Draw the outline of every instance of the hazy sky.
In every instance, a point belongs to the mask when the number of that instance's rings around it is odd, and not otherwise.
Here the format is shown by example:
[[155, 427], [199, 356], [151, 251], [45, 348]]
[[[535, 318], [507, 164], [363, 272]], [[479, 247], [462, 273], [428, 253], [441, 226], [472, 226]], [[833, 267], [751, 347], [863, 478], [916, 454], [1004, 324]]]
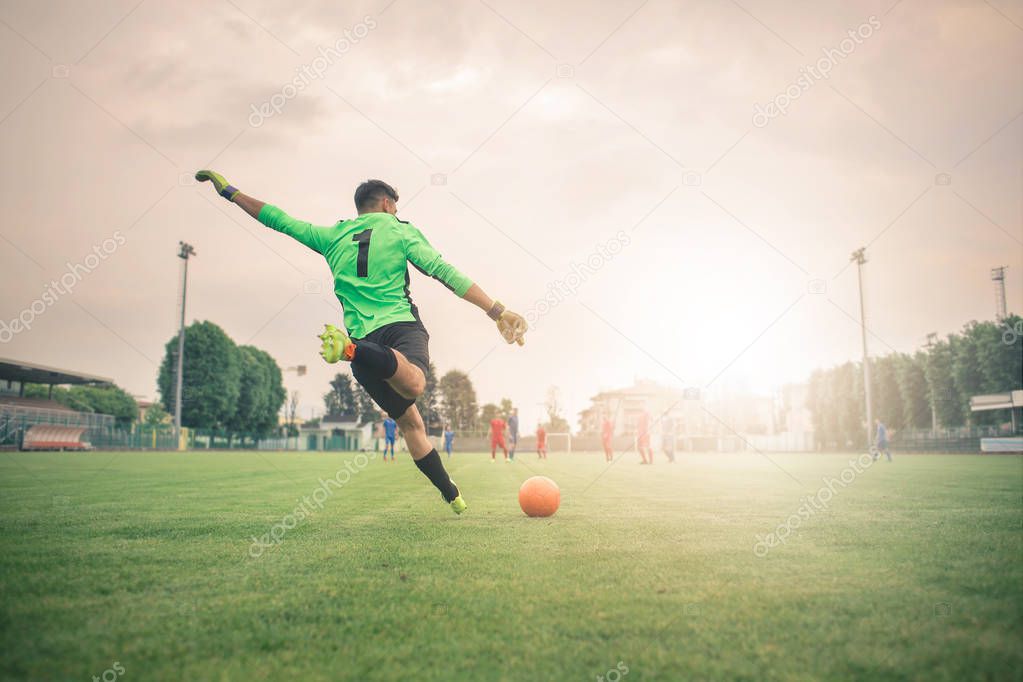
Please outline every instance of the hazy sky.
[[[913, 351], [932, 330], [943, 334], [995, 313], [990, 267], [1008, 264], [1009, 310], [1023, 309], [1023, 3], [1011, 0], [843, 2], [514, 2], [507, 0], [336, 2], [319, 1], [47, 2], [0, 2], [0, 204], [0, 323], [27, 318], [32, 329], [0, 335], [0, 355], [112, 377], [132, 393], [153, 397], [163, 345], [176, 331], [180, 239], [193, 243], [188, 318], [215, 320], [236, 340], [269, 350], [283, 366], [308, 364], [308, 376], [285, 375], [287, 387], [301, 391], [304, 415], [318, 408], [334, 368], [321, 363], [315, 333], [341, 316], [322, 257], [258, 224], [189, 178], [196, 168], [213, 167], [244, 191], [320, 225], [352, 216], [352, 189], [367, 177], [381, 177], [400, 189], [399, 215], [420, 227], [447, 259], [515, 310], [541, 312], [524, 348], [506, 347], [483, 314], [414, 272], [412, 294], [432, 335], [431, 354], [439, 370], [470, 369], [481, 403], [511, 397], [531, 427], [548, 385], [560, 386], [573, 425], [589, 394], [645, 377], [669, 384], [765, 390], [859, 355], [856, 273], [846, 265], [854, 248], [868, 246], [865, 286], [872, 352]], [[78, 272], [71, 292], [47, 292], [71, 267]]]

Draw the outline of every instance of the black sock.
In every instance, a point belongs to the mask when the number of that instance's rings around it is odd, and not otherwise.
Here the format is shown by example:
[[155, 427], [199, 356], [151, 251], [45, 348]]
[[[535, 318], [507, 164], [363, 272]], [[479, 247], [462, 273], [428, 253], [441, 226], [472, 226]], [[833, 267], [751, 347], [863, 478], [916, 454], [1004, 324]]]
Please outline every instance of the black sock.
[[395, 375], [398, 365], [397, 358], [390, 348], [368, 341], [355, 341], [355, 352], [351, 364], [360, 366], [383, 379], [388, 379]]
[[415, 461], [416, 465], [429, 479], [442, 494], [445, 500], [449, 502], [455, 499], [459, 493], [457, 488], [451, 481], [444, 467], [441, 459], [435, 448], [424, 457]]

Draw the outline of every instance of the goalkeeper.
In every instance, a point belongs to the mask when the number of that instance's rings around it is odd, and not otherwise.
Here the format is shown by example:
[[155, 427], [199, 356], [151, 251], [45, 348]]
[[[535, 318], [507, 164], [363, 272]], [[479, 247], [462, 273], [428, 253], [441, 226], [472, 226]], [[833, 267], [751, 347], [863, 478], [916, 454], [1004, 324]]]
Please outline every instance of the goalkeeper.
[[458, 515], [466, 509], [466, 503], [444, 468], [440, 457], [429, 439], [414, 400], [424, 392], [429, 361], [428, 334], [409, 295], [408, 264], [446, 285], [452, 292], [485, 311], [508, 343], [524, 344], [525, 320], [488, 296], [478, 285], [445, 261], [414, 225], [396, 218], [398, 192], [381, 180], [368, 180], [357, 187], [354, 197], [358, 217], [328, 226], [317, 226], [293, 218], [278, 208], [240, 192], [215, 171], [201, 170], [195, 176], [198, 181], [211, 181], [218, 193], [270, 228], [288, 235], [325, 257], [333, 273], [336, 295], [343, 307], [345, 331], [329, 324], [319, 337], [322, 342], [321, 354], [328, 363], [350, 361], [354, 377], [386, 413], [397, 421], [413, 459]]

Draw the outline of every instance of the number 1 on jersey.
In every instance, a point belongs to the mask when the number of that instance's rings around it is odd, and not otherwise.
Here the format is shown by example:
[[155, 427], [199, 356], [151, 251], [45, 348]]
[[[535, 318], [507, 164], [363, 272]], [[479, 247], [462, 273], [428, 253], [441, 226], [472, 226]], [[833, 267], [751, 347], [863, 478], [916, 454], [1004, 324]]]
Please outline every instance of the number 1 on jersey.
[[353, 235], [352, 241], [358, 242], [357, 271], [357, 276], [361, 278], [368, 277], [368, 258], [370, 242], [373, 229], [367, 229]]

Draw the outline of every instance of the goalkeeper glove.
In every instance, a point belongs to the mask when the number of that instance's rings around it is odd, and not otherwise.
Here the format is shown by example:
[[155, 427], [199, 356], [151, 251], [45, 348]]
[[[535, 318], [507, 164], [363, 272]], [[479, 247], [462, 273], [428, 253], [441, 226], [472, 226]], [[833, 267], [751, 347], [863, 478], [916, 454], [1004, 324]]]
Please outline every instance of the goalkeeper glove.
[[200, 170], [195, 175], [195, 179], [200, 182], [207, 181], [211, 181], [219, 195], [233, 202], [235, 196], [239, 193], [238, 189], [230, 185], [224, 177], [214, 171], [208, 170]]
[[526, 320], [518, 314], [508, 310], [499, 301], [495, 301], [493, 305], [487, 314], [491, 319], [495, 320], [499, 331], [508, 344], [516, 342], [521, 346], [524, 345], [524, 334], [528, 327]]

